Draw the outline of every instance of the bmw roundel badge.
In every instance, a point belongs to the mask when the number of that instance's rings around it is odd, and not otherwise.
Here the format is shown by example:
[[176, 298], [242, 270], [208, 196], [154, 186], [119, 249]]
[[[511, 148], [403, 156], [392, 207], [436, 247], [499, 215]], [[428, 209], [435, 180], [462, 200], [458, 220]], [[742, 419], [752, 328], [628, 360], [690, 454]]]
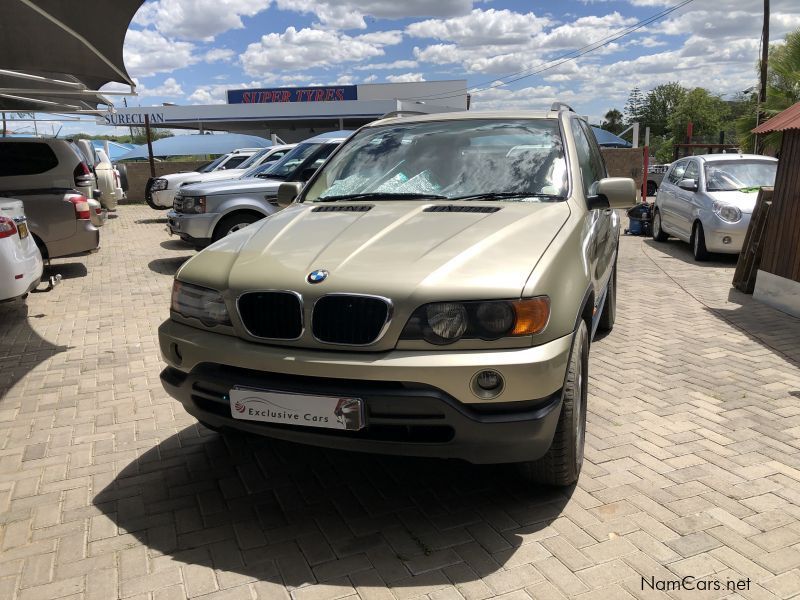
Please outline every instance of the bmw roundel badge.
[[318, 269], [309, 273], [307, 277], [307, 282], [313, 284], [319, 283], [323, 281], [328, 277], [329, 273], [327, 270], [322, 269]]

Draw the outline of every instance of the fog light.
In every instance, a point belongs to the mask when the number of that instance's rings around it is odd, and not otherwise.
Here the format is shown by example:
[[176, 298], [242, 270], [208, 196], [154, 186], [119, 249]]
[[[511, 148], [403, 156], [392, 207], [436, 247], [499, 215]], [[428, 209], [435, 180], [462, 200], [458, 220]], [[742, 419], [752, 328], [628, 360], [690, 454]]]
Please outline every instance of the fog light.
[[501, 374], [492, 370], [485, 370], [478, 373], [473, 377], [472, 386], [473, 393], [479, 397], [485, 399], [489, 399], [497, 397], [504, 390], [504, 380]]
[[724, 236], [722, 239], [723, 244], [729, 244], [732, 242], [732, 238], [729, 236]]

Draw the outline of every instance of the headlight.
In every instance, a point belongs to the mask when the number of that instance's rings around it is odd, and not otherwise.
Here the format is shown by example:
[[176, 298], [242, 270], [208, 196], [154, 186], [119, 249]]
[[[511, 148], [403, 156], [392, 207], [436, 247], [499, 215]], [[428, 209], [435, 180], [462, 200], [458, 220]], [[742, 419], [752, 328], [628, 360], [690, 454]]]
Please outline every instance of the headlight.
[[726, 222], [735, 223], [742, 219], [742, 213], [740, 209], [734, 206], [718, 202], [715, 201], [713, 205], [713, 212]]
[[160, 191], [168, 188], [168, 181], [163, 178], [158, 178], [153, 181], [151, 185], [151, 191]]
[[503, 337], [531, 335], [542, 331], [548, 322], [550, 305], [548, 297], [544, 296], [530, 299], [502, 301], [439, 302], [422, 305], [412, 315], [403, 331], [400, 339], [422, 339], [434, 344], [440, 345], [452, 343], [460, 339], [472, 339], [495, 340]]
[[171, 310], [184, 317], [199, 319], [205, 326], [226, 325], [231, 324], [228, 312], [223, 297], [218, 291], [175, 280], [173, 286], [171, 305]]
[[186, 213], [195, 214], [206, 213], [206, 197], [202, 196], [183, 196], [181, 204], [182, 205], [181, 212]]

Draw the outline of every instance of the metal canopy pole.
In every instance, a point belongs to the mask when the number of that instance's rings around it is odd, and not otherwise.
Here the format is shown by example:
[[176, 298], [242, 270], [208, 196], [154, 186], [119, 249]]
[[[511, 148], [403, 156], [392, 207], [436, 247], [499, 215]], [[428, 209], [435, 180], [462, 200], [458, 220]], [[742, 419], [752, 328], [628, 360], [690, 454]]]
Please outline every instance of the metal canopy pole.
[[150, 171], [151, 178], [155, 178], [155, 169], [152, 145], [151, 132], [149, 114], [145, 113], [144, 117], [145, 125], [145, 129], [147, 142]]

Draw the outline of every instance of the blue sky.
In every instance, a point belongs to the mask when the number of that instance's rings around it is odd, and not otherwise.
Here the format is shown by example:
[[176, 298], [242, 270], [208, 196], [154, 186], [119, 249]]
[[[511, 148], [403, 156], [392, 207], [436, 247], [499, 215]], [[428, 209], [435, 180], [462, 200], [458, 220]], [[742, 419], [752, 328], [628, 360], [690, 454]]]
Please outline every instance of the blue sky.
[[[466, 78], [472, 88], [496, 87], [473, 94], [474, 109], [541, 108], [560, 98], [596, 121], [612, 106], [622, 109], [630, 89], [637, 85], [645, 91], [663, 82], [678, 81], [689, 87], [703, 86], [726, 96], [754, 85], [760, 33], [762, 0], [697, 0], [664, 19], [585, 56], [545, 72], [506, 85], [507, 74], [534, 69], [560, 55], [610, 35], [680, 2], [674, 0], [271, 0], [149, 0], [138, 12], [125, 39], [125, 59], [129, 72], [137, 80], [140, 96], [128, 101], [133, 105], [151, 105], [163, 103], [200, 104], [224, 102], [226, 88]], [[772, 0], [772, 41], [800, 26], [800, 6], [796, 0]]]

